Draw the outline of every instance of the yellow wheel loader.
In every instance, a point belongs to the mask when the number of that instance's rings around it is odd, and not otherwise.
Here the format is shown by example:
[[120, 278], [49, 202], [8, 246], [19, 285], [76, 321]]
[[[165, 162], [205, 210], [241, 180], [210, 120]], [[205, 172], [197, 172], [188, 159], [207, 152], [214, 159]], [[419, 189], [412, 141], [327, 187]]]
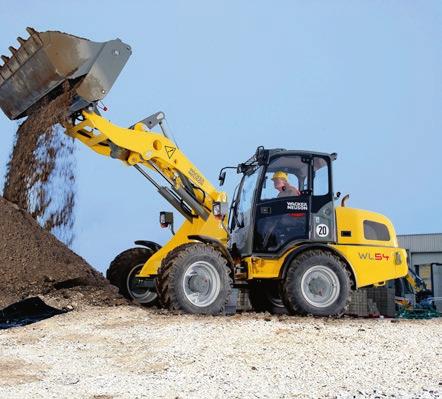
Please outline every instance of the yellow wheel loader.
[[116, 159], [141, 173], [185, 220], [180, 228], [174, 231], [172, 212], [160, 213], [160, 226], [171, 228], [173, 236], [163, 247], [152, 241], [135, 241], [137, 246], [118, 255], [107, 270], [107, 277], [126, 296], [146, 305], [159, 304], [169, 309], [198, 314], [222, 314], [235, 289], [249, 289], [251, 301], [256, 310], [271, 310], [286, 309], [291, 314], [306, 314], [325, 316], [343, 314], [350, 300], [352, 291], [362, 287], [384, 284], [388, 280], [405, 276], [407, 272], [406, 251], [399, 248], [394, 228], [387, 218], [379, 214], [345, 206], [345, 197], [337, 207], [332, 172], [336, 154], [294, 150], [258, 148], [250, 159], [235, 166], [221, 169], [219, 178], [222, 185], [226, 176], [226, 169], [233, 168], [241, 178], [229, 207], [226, 194], [216, 188], [167, 135], [164, 125], [164, 114], [159, 112], [128, 128], [117, 126], [100, 115], [97, 104], [107, 93], [131, 54], [131, 48], [119, 40], [97, 43], [60, 32], [38, 32], [29, 28], [30, 37], [26, 40], [19, 38], [20, 48], [12, 49], [10, 57], [2, 56], [5, 63], [0, 68], [0, 106], [9, 118], [17, 119], [25, 116], [41, 102], [56, 97], [67, 82], [74, 92], [66, 133], [101, 155]]

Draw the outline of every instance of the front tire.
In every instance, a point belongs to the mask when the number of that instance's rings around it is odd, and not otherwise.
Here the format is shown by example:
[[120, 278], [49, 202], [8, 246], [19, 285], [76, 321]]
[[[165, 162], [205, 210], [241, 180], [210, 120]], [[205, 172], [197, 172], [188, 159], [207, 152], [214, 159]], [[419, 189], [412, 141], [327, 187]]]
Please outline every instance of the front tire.
[[169, 253], [163, 261], [158, 273], [157, 282], [157, 290], [160, 296], [160, 300], [163, 306], [173, 311], [181, 311], [192, 314], [206, 314], [215, 315], [223, 313], [231, 292], [232, 282], [226, 260], [219, 251], [207, 244], [201, 243], [189, 243], [178, 247]]
[[297, 314], [320, 316], [342, 316], [349, 305], [351, 295], [351, 281], [350, 276], [345, 264], [336, 256], [328, 251], [318, 250], [313, 250], [300, 254], [289, 266], [283, 287], [283, 291], [284, 301], [290, 313]]
[[151, 249], [138, 247], [129, 249], [119, 254], [111, 263], [107, 271], [106, 275], [111, 284], [119, 288], [119, 293], [128, 299], [133, 300], [145, 306], [152, 306], [158, 304], [158, 297], [153, 279], [137, 279], [136, 276], [141, 270], [147, 260], [151, 257], [154, 252]]

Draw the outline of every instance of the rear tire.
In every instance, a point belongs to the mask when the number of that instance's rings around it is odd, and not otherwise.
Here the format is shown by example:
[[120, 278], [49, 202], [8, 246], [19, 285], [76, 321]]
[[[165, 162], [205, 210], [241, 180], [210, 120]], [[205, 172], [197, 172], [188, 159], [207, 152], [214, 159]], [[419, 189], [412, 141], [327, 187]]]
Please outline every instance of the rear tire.
[[169, 253], [162, 263], [157, 275], [157, 290], [159, 294], [161, 303], [164, 307], [174, 311], [181, 311], [192, 314], [205, 314], [216, 315], [224, 312], [227, 303], [232, 289], [232, 281], [229, 268], [226, 260], [219, 251], [207, 244], [201, 243], [189, 243], [178, 247]]
[[107, 271], [106, 276], [110, 283], [119, 288], [119, 293], [128, 299], [133, 300], [145, 306], [152, 306], [158, 304], [158, 297], [153, 279], [142, 279], [151, 285], [148, 287], [137, 287], [137, 280], [135, 276], [140, 272], [144, 264], [154, 253], [151, 249], [137, 247], [125, 251], [119, 254], [111, 263]]
[[281, 297], [281, 280], [263, 280], [261, 281], [251, 281], [249, 287], [249, 297], [253, 310], [257, 312], [269, 312], [273, 314], [284, 314], [288, 312]]
[[350, 276], [345, 264], [336, 256], [327, 251], [319, 250], [312, 250], [301, 254], [296, 258], [288, 268], [286, 277], [283, 286], [283, 291], [284, 301], [290, 313], [297, 314], [320, 316], [342, 316], [349, 305], [351, 295], [351, 281]]

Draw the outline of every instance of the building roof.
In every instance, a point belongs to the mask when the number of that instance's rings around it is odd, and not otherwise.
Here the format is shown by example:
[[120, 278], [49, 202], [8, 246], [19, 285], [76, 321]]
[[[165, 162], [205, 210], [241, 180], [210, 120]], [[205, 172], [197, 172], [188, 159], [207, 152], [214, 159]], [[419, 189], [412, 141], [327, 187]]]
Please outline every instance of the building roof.
[[427, 234], [416, 234], [398, 235], [398, 239], [400, 247], [408, 249], [411, 252], [442, 252], [442, 233], [435, 233], [431, 234], [429, 233]]

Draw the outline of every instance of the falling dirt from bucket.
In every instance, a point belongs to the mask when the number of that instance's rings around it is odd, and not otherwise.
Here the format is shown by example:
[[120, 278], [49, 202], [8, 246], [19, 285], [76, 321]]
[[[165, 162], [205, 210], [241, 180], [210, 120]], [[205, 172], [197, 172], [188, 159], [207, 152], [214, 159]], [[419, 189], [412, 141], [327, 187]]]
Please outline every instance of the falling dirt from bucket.
[[7, 169], [3, 194], [4, 198], [25, 210], [45, 229], [51, 232], [62, 241], [68, 245], [72, 244], [74, 216], [73, 212], [75, 201], [75, 163], [73, 139], [64, 134], [64, 128], [60, 125], [68, 118], [68, 110], [72, 100], [74, 91], [70, 89], [68, 82], [63, 85], [63, 93], [55, 99], [51, 101], [44, 99], [40, 102], [30, 111], [29, 116], [17, 129], [14, 146]]

